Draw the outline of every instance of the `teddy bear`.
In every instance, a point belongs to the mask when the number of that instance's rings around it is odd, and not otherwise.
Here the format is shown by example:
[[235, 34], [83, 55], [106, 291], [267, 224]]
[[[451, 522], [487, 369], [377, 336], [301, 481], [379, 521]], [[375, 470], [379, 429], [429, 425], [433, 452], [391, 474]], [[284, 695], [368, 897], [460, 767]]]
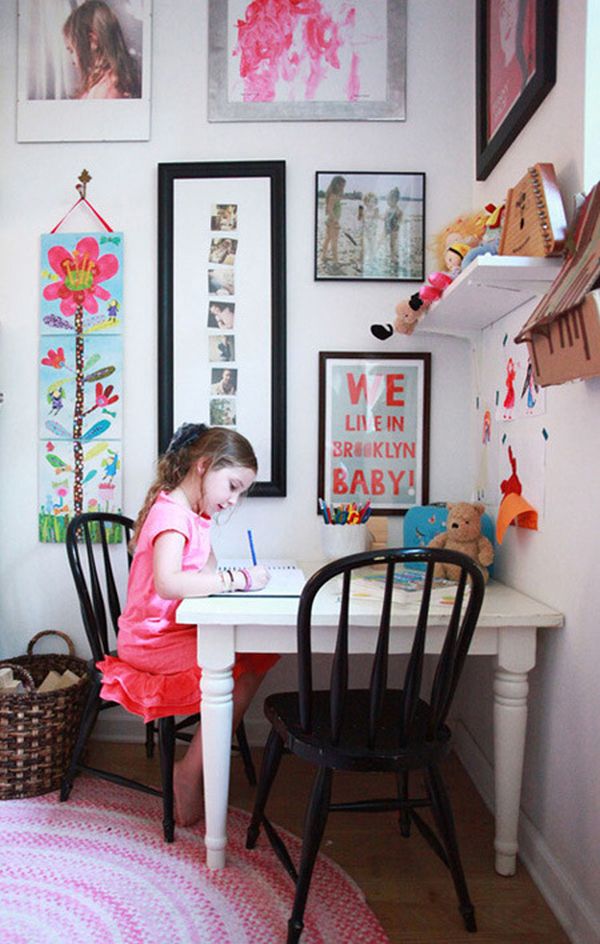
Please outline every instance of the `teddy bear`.
[[[448, 512], [446, 527], [446, 531], [438, 534], [430, 540], [428, 546], [434, 548], [443, 548], [461, 552], [472, 558], [479, 566], [487, 583], [488, 575], [487, 567], [492, 564], [494, 557], [493, 543], [481, 533], [481, 517], [484, 511], [484, 505], [480, 503], [457, 502], [447, 504]], [[455, 565], [443, 563], [436, 563], [434, 576], [453, 580], [457, 580], [459, 576], [459, 568]]]

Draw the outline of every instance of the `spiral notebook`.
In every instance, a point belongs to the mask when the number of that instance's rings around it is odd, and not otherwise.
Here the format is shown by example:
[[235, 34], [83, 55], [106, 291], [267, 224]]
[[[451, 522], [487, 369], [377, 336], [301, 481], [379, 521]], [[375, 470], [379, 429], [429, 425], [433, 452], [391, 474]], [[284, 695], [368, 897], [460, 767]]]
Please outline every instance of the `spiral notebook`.
[[[268, 569], [270, 574], [270, 581], [263, 589], [245, 591], [244, 596], [279, 597], [284, 596], [299, 597], [306, 581], [304, 573], [297, 566], [293, 560], [259, 560], [260, 564]], [[232, 569], [249, 566], [249, 561], [245, 559], [223, 559], [218, 562], [218, 570]]]

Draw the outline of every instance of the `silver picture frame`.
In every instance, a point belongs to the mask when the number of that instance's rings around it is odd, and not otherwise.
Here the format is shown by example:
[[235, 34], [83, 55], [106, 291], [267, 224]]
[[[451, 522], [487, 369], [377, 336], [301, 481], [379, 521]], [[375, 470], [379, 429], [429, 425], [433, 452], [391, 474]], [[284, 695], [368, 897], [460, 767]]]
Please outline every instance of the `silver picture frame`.
[[[322, 54], [325, 58], [318, 75], [312, 70], [308, 36], [310, 31], [304, 31], [301, 10], [296, 14], [297, 22], [273, 49], [266, 48], [264, 57], [257, 61], [250, 30], [261, 27], [259, 21], [264, 0], [209, 0], [208, 51], [208, 120], [213, 122], [244, 121], [358, 120], [404, 121], [406, 117], [406, 0], [355, 0], [356, 17], [351, 24], [347, 21], [340, 0], [324, 0], [322, 5], [329, 24], [334, 23], [335, 38]], [[252, 5], [252, 23], [245, 20], [246, 11]]]

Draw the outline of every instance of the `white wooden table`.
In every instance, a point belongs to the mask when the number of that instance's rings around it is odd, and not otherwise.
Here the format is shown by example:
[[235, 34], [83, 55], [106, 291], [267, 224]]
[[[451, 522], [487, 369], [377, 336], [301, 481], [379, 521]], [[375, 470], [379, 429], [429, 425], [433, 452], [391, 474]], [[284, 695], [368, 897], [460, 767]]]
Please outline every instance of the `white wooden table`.
[[[229, 784], [232, 717], [232, 668], [236, 652], [256, 652], [295, 653], [297, 598], [246, 597], [236, 594], [226, 596], [184, 599], [177, 610], [178, 622], [198, 624], [197, 657], [201, 668], [202, 720], [207, 865], [213, 869], [224, 868], [226, 855], [226, 827]], [[494, 679], [495, 869], [504, 876], [516, 872], [517, 834], [527, 717], [528, 673], [536, 663], [536, 629], [563, 626], [562, 614], [500, 583], [490, 580], [469, 656], [495, 656], [496, 666]], [[331, 652], [334, 644], [339, 605], [336, 594], [322, 590], [313, 606], [313, 652]], [[351, 601], [355, 624], [350, 637], [351, 653], [372, 653], [374, 639], [373, 626], [377, 624], [376, 603], [365, 599]], [[390, 651], [395, 654], [409, 651], [417, 605], [395, 605]], [[438, 653], [448, 607], [439, 606], [440, 624], [436, 633], [435, 608], [428, 651]], [[301, 565], [308, 576], [316, 567]]]

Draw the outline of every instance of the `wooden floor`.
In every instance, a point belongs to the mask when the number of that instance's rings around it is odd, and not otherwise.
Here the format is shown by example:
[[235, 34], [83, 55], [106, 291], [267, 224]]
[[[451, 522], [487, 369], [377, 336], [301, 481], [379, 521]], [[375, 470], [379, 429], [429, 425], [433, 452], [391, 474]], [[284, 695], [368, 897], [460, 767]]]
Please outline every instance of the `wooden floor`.
[[[322, 852], [337, 862], [359, 885], [393, 944], [569, 944], [567, 938], [521, 863], [516, 876], [507, 879], [496, 874], [493, 867], [493, 820], [456, 757], [451, 755], [443, 772], [453, 803], [463, 863], [476, 913], [478, 932], [475, 936], [464, 931], [449, 874], [418, 833], [405, 840], [400, 835], [394, 814], [330, 814]], [[301, 835], [304, 807], [311, 780], [310, 766], [288, 755], [283, 760], [269, 806], [270, 819], [297, 835]], [[147, 761], [143, 745], [91, 743], [88, 761], [108, 766], [109, 751], [112, 769], [151, 783], [158, 784], [158, 761]], [[393, 783], [376, 775], [338, 774], [334, 780], [334, 799], [388, 795]], [[250, 811], [254, 793], [246, 781], [240, 759], [233, 756], [230, 804]], [[252, 749], [256, 763], [260, 763], [260, 750]]]

